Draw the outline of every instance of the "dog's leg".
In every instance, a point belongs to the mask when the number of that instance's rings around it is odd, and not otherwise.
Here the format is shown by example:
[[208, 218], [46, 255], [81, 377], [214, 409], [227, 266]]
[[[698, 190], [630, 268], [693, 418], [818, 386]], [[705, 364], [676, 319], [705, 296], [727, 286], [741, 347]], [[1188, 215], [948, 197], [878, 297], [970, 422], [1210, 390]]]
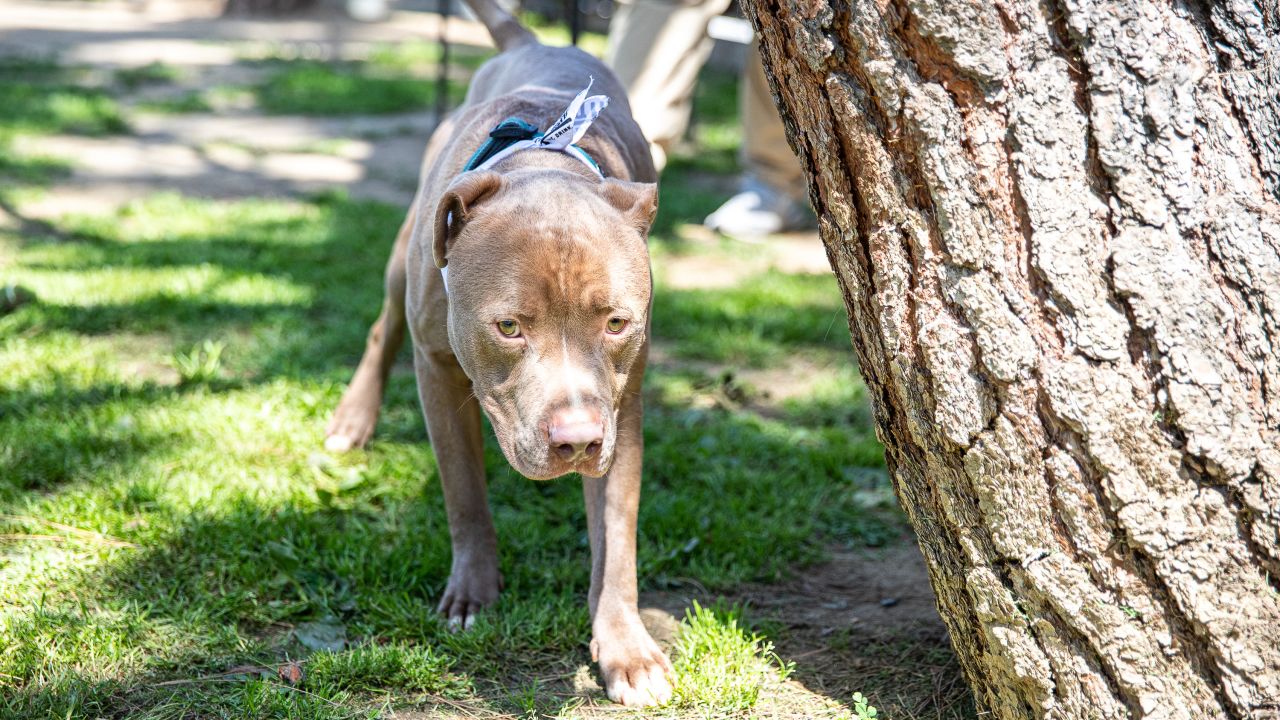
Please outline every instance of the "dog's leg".
[[408, 244], [414, 223], [414, 211], [412, 207], [399, 231], [385, 273], [385, 297], [382, 312], [369, 331], [365, 351], [354, 375], [327, 427], [325, 448], [336, 453], [365, 446], [374, 431], [383, 397], [385, 382], [405, 335], [405, 298], [406, 280], [405, 261]]
[[670, 662], [645, 629], [639, 617], [636, 560], [636, 539], [643, 447], [640, 384], [644, 371], [642, 366], [633, 372], [618, 415], [617, 448], [611, 470], [603, 478], [584, 478], [584, 493], [592, 558], [591, 584], [589, 597], [593, 634], [591, 645], [593, 659], [598, 661], [609, 699], [628, 706], [662, 704], [671, 698], [671, 689], [666, 674], [671, 671]]
[[419, 390], [442, 485], [451, 537], [453, 558], [449, 581], [438, 608], [455, 628], [470, 627], [480, 609], [496, 600], [502, 585], [502, 577], [498, 570], [496, 534], [488, 505], [484, 468], [480, 407], [472, 392], [471, 383], [449, 351], [415, 353]]

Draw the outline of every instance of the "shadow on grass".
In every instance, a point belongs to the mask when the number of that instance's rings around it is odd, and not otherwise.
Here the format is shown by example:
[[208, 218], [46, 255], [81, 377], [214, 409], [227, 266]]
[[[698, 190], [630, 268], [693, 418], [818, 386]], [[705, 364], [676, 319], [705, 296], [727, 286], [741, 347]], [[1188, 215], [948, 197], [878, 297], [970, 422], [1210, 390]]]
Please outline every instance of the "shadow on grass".
[[280, 376], [345, 378], [363, 346], [363, 317], [372, 322], [381, 303], [381, 272], [401, 218], [400, 211], [383, 204], [330, 199], [312, 203], [218, 203], [165, 196], [127, 207], [114, 217], [72, 220], [60, 226], [70, 239], [42, 243], [28, 241], [19, 253], [18, 267], [47, 282], [34, 288], [42, 299], [0, 320], [0, 327], [14, 334], [65, 332], [91, 336], [115, 333], [166, 334], [180, 347], [207, 338], [231, 338], [227, 354], [235, 360], [233, 371], [252, 382]]
[[[0, 424], [17, 442], [4, 458], [5, 500], [11, 506], [32, 489], [45, 495], [25, 508], [63, 518], [94, 517], [94, 529], [137, 544], [82, 565], [54, 570], [41, 604], [0, 619], [20, 648], [0, 659], [0, 683], [14, 716], [180, 717], [189, 712], [263, 716], [336, 716], [334, 702], [350, 707], [376, 706], [395, 683], [354, 690], [337, 684], [293, 689], [251, 678], [160, 685], [209, 676], [248, 662], [271, 666], [293, 653], [286, 630], [304, 622], [336, 617], [352, 640], [427, 647], [453, 662], [447, 672], [473, 682], [476, 701], [503, 711], [520, 711], [530, 689], [560, 682], [586, 662], [588, 551], [579, 482], [532, 483], [512, 473], [489, 436], [485, 458], [507, 592], [472, 633], [448, 634], [433, 613], [450, 565], [447, 525], [409, 374], [393, 375], [382, 425], [371, 451], [333, 460], [312, 458], [323, 423], [363, 346], [365, 323], [379, 308], [382, 266], [401, 215], [395, 208], [334, 198], [308, 203], [207, 203], [170, 196], [131, 206], [114, 217], [70, 220], [59, 228], [68, 240], [25, 243], [14, 265], [47, 299], [0, 319], [0, 336], [84, 338], [122, 332], [165, 336], [177, 347], [204, 338], [229, 338], [227, 367], [221, 378], [177, 388], [95, 376], [65, 379], [48, 372], [5, 383]], [[864, 506], [857, 494], [884, 488], [878, 455], [858, 392], [793, 400], [775, 417], [695, 406], [671, 373], [655, 371], [647, 388], [646, 481], [639, 531], [639, 573], [643, 587], [730, 591], [744, 581], [777, 582], [823, 557], [829, 545], [877, 546], [899, 536], [904, 526], [896, 510]], [[829, 278], [763, 277], [747, 290], [659, 292], [659, 331], [690, 354], [730, 362], [762, 362], [802, 348], [841, 349], [843, 332], [826, 333], [839, 301]]]
[[182, 439], [173, 433], [135, 426], [130, 411], [139, 404], [149, 405], [173, 398], [186, 389], [152, 384], [132, 385], [110, 382], [86, 386], [73, 383], [62, 384], [56, 378], [53, 383], [0, 393], [0, 437], [12, 439], [0, 445], [0, 515], [11, 508], [27, 493], [47, 494], [66, 490], [77, 483], [108, 483], [115, 479], [131, 477], [142, 470], [142, 461], [152, 454], [175, 447]]
[[840, 298], [830, 292], [834, 279], [825, 275], [789, 275], [769, 271], [738, 287], [712, 290], [694, 289], [678, 290], [658, 288], [654, 298], [653, 319], [655, 339], [673, 344], [673, 354], [678, 357], [756, 367], [807, 350], [826, 350], [836, 354], [849, 354], [849, 345], [842, 320], [844, 311]]
[[[361, 481], [327, 499], [304, 495], [285, 503], [265, 503], [251, 495], [219, 499], [216, 510], [184, 512], [153, 499], [146, 515], [173, 528], [60, 584], [60, 597], [18, 623], [25, 650], [0, 661], [0, 670], [20, 685], [8, 701], [17, 713], [44, 711], [113, 717], [148, 714], [170, 717], [173, 707], [243, 708], [260, 689], [250, 683], [214, 692], [200, 683], [161, 684], [210, 676], [247, 663], [273, 667], [293, 652], [284, 629], [304, 622], [336, 617], [353, 641], [420, 645], [453, 660], [450, 671], [473, 681], [477, 700], [502, 711], [518, 712], [526, 688], [564, 677], [588, 662], [589, 627], [585, 604], [589, 554], [578, 482], [533, 483], [508, 473], [490, 437], [487, 460], [506, 589], [502, 599], [470, 634], [450, 634], [433, 612], [450, 568], [447, 525], [435, 478], [396, 477], [390, 484], [419, 484], [419, 492], [390, 492], [374, 467], [360, 467]], [[640, 575], [644, 587], [678, 587], [690, 581], [713, 591], [730, 589], [743, 580], [786, 580], [795, 566], [820, 559], [823, 543], [855, 529], [845, 540], [861, 545], [902, 530], [893, 515], [866, 511], [851, 501], [859, 481], [830, 476], [838, 449], [825, 442], [797, 448], [782, 430], [732, 416], [711, 415], [691, 425], [679, 418], [682, 408], [657, 407], [649, 424], [648, 478], [640, 525]], [[128, 668], [103, 684], [71, 670], [87, 647], [102, 655], [91, 665]], [[311, 698], [281, 689], [290, 700], [262, 716], [282, 716], [311, 707]], [[358, 702], [374, 702], [377, 692], [357, 697]], [[131, 447], [132, 455], [147, 455], [148, 447]], [[129, 658], [140, 651], [147, 659], [140, 665]]]

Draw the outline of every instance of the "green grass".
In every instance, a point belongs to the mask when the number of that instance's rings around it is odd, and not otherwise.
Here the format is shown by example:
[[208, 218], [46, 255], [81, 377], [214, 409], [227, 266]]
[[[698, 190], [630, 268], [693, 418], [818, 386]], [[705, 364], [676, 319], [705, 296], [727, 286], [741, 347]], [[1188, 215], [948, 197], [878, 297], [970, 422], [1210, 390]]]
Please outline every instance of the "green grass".
[[151, 112], [176, 114], [191, 113], [204, 113], [211, 112], [214, 108], [208, 97], [210, 91], [191, 91], [172, 97], [145, 101], [138, 104], [139, 109]]
[[739, 113], [739, 80], [736, 75], [708, 67], [703, 69], [695, 89], [690, 132], [697, 152], [676, 154], [671, 161], [671, 166], [680, 169], [689, 168], [711, 173], [732, 174], [738, 172], [738, 152], [743, 139]]
[[91, 88], [66, 85], [47, 85], [42, 83], [5, 80], [0, 83], [0, 121], [8, 131], [32, 133], [67, 133], [89, 135], [103, 135], [124, 132], [127, 126], [116, 102], [104, 91]]
[[748, 283], [727, 289], [669, 291], [654, 309], [655, 335], [673, 343], [676, 353], [682, 357], [757, 366], [803, 348], [823, 349], [840, 352], [848, 347], [842, 300], [832, 292], [832, 279], [826, 276], [796, 275], [769, 272]]
[[[40, 299], [0, 318], [0, 436], [17, 439], [0, 447], [0, 532], [14, 537], [0, 545], [0, 659], [0, 711], [15, 717], [121, 715], [176, 718], [196, 707], [214, 716], [328, 717], [380, 707], [393, 689], [447, 683], [499, 708], [519, 704], [504, 679], [585, 661], [587, 544], [578, 482], [530, 483], [511, 472], [490, 437], [485, 456], [507, 590], [473, 633], [449, 635], [432, 612], [450, 567], [447, 531], [430, 448], [426, 445], [411, 373], [394, 373], [378, 438], [369, 451], [333, 459], [318, 453], [321, 428], [343, 389], [379, 301], [381, 265], [400, 219], [399, 209], [332, 196], [309, 202], [208, 202], [169, 195], [130, 205], [110, 216], [71, 217], [57, 224], [60, 239], [5, 237], [9, 281], [31, 288]], [[678, 587], [692, 580], [714, 592], [748, 580], [775, 580], [821, 555], [823, 543], [877, 544], [902, 529], [895, 510], [860, 505], [856, 494], [884, 480], [849, 469], [881, 464], [868, 425], [859, 383], [851, 373], [774, 417], [695, 406], [696, 376], [654, 372], [649, 376], [645, 491], [639, 532], [641, 584], [648, 588]], [[838, 299], [833, 281], [766, 275], [727, 293], [658, 292], [657, 331], [681, 354], [743, 363], [768, 361], [788, 347], [838, 348], [842, 331], [823, 337]], [[321, 660], [315, 686], [281, 689], [278, 679], [158, 684], [205, 677], [248, 662], [272, 667], [291, 652], [285, 628], [322, 617], [340, 618], [350, 637], [440, 658], [439, 674], [406, 677], [397, 650]]]
[[[363, 66], [298, 62], [278, 71], [255, 89], [258, 105], [266, 112], [276, 114], [328, 115], [383, 114], [433, 108], [437, 93], [436, 80], [395, 74], [386, 75], [373, 72]], [[466, 91], [466, 83], [451, 78], [448, 83], [450, 107], [460, 102]]]
[[[30, 154], [18, 151], [13, 148], [10, 139], [0, 134], [0, 182], [12, 187], [35, 186], [45, 185], [57, 178], [67, 176], [71, 171], [71, 163], [58, 158]], [[0, 191], [0, 199], [6, 195], [6, 191]]]
[[[375, 46], [363, 61], [300, 59], [280, 46], [242, 61], [269, 69], [266, 79], [254, 85], [212, 87], [189, 91], [173, 98], [145, 100], [137, 106], [145, 111], [177, 114], [215, 112], [230, 104], [251, 105], [265, 113], [327, 116], [394, 113], [434, 109], [437, 95], [436, 72], [441, 56], [440, 45], [422, 40], [394, 44], [386, 43]], [[465, 95], [468, 75], [494, 54], [490, 49], [456, 45], [450, 56], [451, 75], [447, 83], [450, 106], [458, 104]], [[145, 85], [172, 84], [181, 78], [181, 73], [171, 65], [156, 63], [138, 68], [115, 71], [115, 84], [130, 92]]]
[[[588, 551], [579, 482], [533, 483], [514, 474], [488, 434], [484, 453], [507, 591], [470, 633], [450, 634], [433, 612], [450, 566], [447, 522], [406, 356], [393, 374], [375, 443], [366, 451], [335, 458], [320, 452], [322, 426], [341, 395], [381, 300], [381, 269], [404, 210], [331, 193], [306, 200], [217, 202], [161, 194], [105, 215], [75, 216], [0, 234], [0, 285], [30, 289], [36, 301], [0, 307], [0, 648], [0, 718], [338, 718], [382, 716], [388, 708], [455, 703], [481, 713], [560, 714], [582, 702], [564, 679], [589, 662]], [[767, 273], [720, 291], [657, 289], [655, 340], [679, 365], [651, 370], [646, 383], [646, 476], [638, 536], [641, 589], [729, 593], [745, 582], [775, 582], [823, 556], [827, 545], [876, 546], [902, 534], [903, 518], [884, 498], [887, 485], [861, 382], [852, 368], [839, 292], [831, 278]], [[175, 68], [163, 65], [117, 74], [105, 89], [86, 88], [75, 70], [41, 60], [0, 61], [0, 159], [0, 180], [13, 188], [40, 186], [70, 171], [69, 161], [20, 154], [11, 138], [50, 133], [109, 134], [128, 130], [112, 91], [175, 79]], [[312, 114], [394, 112], [433, 104], [430, 45], [378, 47], [364, 63], [274, 62], [273, 74], [252, 93], [266, 111]], [[677, 703], [663, 713], [743, 716], [787, 668], [735, 607], [696, 608], [684, 621], [675, 653]], [[726, 140], [704, 155], [677, 155], [663, 184], [663, 219], [655, 230], [655, 256], [687, 251], [672, 238], [677, 227], [714, 208], [730, 153]], [[798, 351], [845, 367], [767, 413], [707, 400], [724, 392], [760, 394], [732, 378], [735, 368], [773, 368]], [[732, 137], [732, 84], [721, 79], [707, 89], [705, 128]], [[316, 653], [301, 637], [307, 622], [341, 626], [347, 645]], [[296, 667], [302, 678], [286, 682], [280, 667]], [[208, 109], [185, 99], [170, 111]]]
[[310, 657], [305, 666], [305, 687], [324, 695], [330, 695], [345, 691], [365, 691], [376, 692], [390, 689], [403, 691], [427, 693], [449, 697], [466, 697], [473, 690], [465, 678], [450, 673], [452, 661], [430, 649], [401, 644], [384, 645], [369, 644], [342, 651], [322, 651]]
[[[421, 76], [433, 76], [437, 70], [437, 66], [443, 57], [442, 46], [436, 42], [419, 40], [394, 43], [384, 43], [376, 45], [369, 53], [365, 61], [368, 67], [387, 73], [398, 73]], [[497, 53], [493, 49], [454, 44], [450, 48], [450, 63], [451, 67], [474, 71]]]
[[138, 67], [120, 69], [115, 72], [115, 79], [122, 87], [131, 90], [150, 84], [169, 84], [177, 81], [183, 76], [180, 69], [172, 65], [161, 62], [152, 62]]
[[673, 706], [679, 708], [700, 708], [713, 707], [726, 712], [744, 712], [755, 707], [766, 684], [775, 679], [786, 679], [792, 666], [775, 656], [771, 643], [761, 636], [741, 628], [741, 608], [704, 608], [695, 602], [685, 618], [676, 642], [673, 664]]
[[[519, 21], [533, 31], [541, 43], [554, 46], [566, 46], [570, 44], [571, 34], [567, 21], [551, 18], [537, 12], [527, 11], [519, 14]], [[603, 57], [607, 46], [607, 35], [589, 31], [581, 31], [579, 37], [578, 47], [597, 57]]]
[[17, 148], [21, 137], [62, 133], [97, 136], [126, 132], [128, 127], [119, 105], [105, 90], [79, 85], [81, 72], [75, 68], [66, 68], [49, 58], [1, 57], [0, 62], [0, 203], [9, 204], [23, 189], [43, 186], [70, 173], [70, 164], [67, 160], [31, 154]]

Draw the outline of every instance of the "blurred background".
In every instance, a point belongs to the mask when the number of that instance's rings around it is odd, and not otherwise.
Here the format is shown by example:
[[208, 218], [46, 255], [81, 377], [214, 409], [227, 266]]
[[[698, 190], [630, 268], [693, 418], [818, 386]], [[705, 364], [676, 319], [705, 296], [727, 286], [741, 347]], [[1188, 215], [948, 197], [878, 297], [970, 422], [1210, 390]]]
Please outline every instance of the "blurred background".
[[[354, 367], [382, 297], [382, 266], [416, 185], [421, 153], [441, 111], [459, 103], [473, 71], [492, 54], [487, 34], [454, 3], [443, 18], [435, 0], [4, 1], [0, 6], [0, 648], [0, 717], [519, 717], [608, 714], [586, 653], [586, 541], [579, 482], [531, 483], [512, 474], [490, 438], [486, 454], [507, 590], [488, 622], [464, 636], [449, 635], [432, 613], [449, 568], [447, 530], [407, 352], [392, 374], [381, 424], [367, 451], [323, 454], [322, 429]], [[669, 153], [651, 245], [655, 274], [654, 357], [646, 383], [646, 468], [640, 532], [641, 605], [677, 660], [680, 694], [670, 716], [866, 717], [866, 699], [894, 718], [966, 718], [973, 712], [933, 604], [918, 551], [894, 499], [849, 340], [843, 302], [816, 234], [804, 231], [741, 242], [707, 230], [701, 222], [738, 188], [740, 26], [729, 25], [698, 79], [690, 128]], [[548, 42], [604, 53], [611, 4], [528, 2], [520, 16]]]

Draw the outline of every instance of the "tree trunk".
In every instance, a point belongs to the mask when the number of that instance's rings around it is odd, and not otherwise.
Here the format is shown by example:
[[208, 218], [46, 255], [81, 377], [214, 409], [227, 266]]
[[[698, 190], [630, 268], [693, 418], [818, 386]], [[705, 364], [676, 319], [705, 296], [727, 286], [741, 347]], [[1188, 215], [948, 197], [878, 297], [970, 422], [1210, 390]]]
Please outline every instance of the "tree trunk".
[[846, 299], [852, 337], [871, 396], [895, 489], [919, 536], [941, 613], [979, 705], [996, 718], [1280, 718], [1280, 69], [1280, 17], [1275, 0], [1169, 3], [1159, 0], [743, 0], [761, 37], [762, 53], [793, 146], [805, 167], [822, 237]]

